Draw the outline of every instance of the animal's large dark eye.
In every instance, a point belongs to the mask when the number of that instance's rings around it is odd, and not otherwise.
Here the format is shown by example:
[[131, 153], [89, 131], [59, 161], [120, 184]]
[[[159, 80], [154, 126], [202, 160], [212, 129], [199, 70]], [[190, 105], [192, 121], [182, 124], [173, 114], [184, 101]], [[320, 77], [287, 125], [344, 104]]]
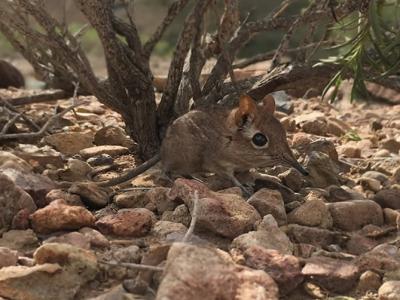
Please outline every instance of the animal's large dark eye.
[[264, 134], [260, 133], [256, 133], [253, 137], [252, 139], [252, 143], [257, 147], [263, 147], [267, 145], [268, 141], [268, 139]]

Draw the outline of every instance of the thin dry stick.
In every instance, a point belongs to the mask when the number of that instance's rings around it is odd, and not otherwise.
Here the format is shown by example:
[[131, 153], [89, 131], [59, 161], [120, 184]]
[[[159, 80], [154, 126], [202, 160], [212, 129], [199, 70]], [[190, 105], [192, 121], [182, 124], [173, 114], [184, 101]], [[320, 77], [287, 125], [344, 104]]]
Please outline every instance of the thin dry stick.
[[0, 134], [0, 140], [16, 139], [16, 138], [20, 139], [29, 138], [40, 137], [45, 134], [47, 130], [56, 120], [64, 115], [71, 110], [78, 106], [85, 104], [87, 102], [83, 102], [81, 103], [75, 104], [68, 107], [64, 110], [61, 112], [56, 114], [49, 118], [39, 131], [31, 133], [26, 133], [6, 134]]
[[189, 228], [188, 229], [184, 237], [183, 236], [182, 242], [186, 243], [185, 242], [189, 241], [192, 235], [197, 221], [198, 213], [198, 207], [199, 197], [197, 189], [194, 193], [193, 200], [193, 206], [192, 217]]
[[6, 134], [10, 127], [15, 124], [17, 120], [18, 120], [20, 116], [21, 118], [22, 113], [18, 113], [20, 114], [15, 114], [4, 126], [0, 133], [0, 135], [2, 134]]
[[[7, 100], [0, 97], [0, 101], [4, 102], [3, 103], [3, 106], [7, 113], [8, 113], [11, 115], [20, 114], [20, 112], [11, 104], [10, 104]], [[21, 112], [21, 117], [28, 125], [31, 129], [36, 130], [40, 130], [40, 126], [38, 125], [32, 120], [22, 113]], [[0, 104], [1, 106], [1, 102]]]
[[112, 266], [123, 267], [131, 268], [141, 270], [148, 270], [152, 271], [163, 272], [164, 270], [164, 268], [155, 266], [132, 263], [128, 263], [118, 262], [117, 263], [104, 261], [99, 261], [99, 263], [100, 263]]

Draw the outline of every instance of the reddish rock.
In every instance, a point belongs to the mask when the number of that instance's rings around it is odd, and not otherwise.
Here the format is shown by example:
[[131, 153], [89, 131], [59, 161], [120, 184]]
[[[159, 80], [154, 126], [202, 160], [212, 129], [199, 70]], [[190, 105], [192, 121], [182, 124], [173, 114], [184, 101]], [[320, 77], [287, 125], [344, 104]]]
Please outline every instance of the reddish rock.
[[68, 191], [70, 193], [79, 195], [85, 204], [91, 207], [100, 208], [104, 207], [108, 204], [109, 198], [109, 191], [105, 188], [100, 187], [96, 183], [88, 182], [89, 183], [83, 182], [79, 182], [81, 183], [76, 183], [71, 186]]
[[356, 283], [358, 278], [359, 270], [356, 265], [348, 261], [343, 261], [331, 258], [319, 256], [315, 256], [306, 260], [306, 263], [302, 270], [302, 274], [309, 280], [316, 283], [326, 289], [333, 292], [342, 293], [351, 289]]
[[224, 252], [214, 248], [199, 247], [181, 243], [174, 243], [169, 251], [163, 278], [158, 290], [156, 300], [167, 299], [194, 300], [210, 299], [229, 300], [233, 299], [240, 300], [250, 299], [269, 300], [278, 300], [278, 287], [272, 278], [265, 271], [255, 270], [234, 264], [232, 260], [228, 254]]
[[177, 179], [174, 184], [170, 192], [170, 196], [174, 199], [180, 199], [184, 202], [191, 212], [193, 211], [193, 202], [195, 190], [198, 194], [198, 210], [196, 228], [198, 230], [209, 231], [229, 238], [233, 238], [252, 229], [255, 223], [261, 219], [259, 214], [254, 207], [247, 203], [241, 196], [234, 194], [223, 194], [211, 191], [203, 184], [197, 181], [184, 179]]
[[69, 131], [71, 132], [66, 132], [56, 133], [45, 137], [44, 139], [47, 144], [51, 145], [55, 148], [60, 152], [64, 154], [71, 155], [77, 154], [81, 150], [85, 148], [91, 147], [93, 144], [93, 134], [89, 133], [75, 132]]
[[279, 191], [263, 188], [262, 188], [250, 197], [247, 202], [256, 208], [256, 209], [262, 218], [266, 215], [271, 214], [275, 219], [279, 225], [283, 225], [287, 223], [287, 218], [283, 199]]
[[149, 233], [156, 219], [153, 213], [147, 209], [141, 208], [134, 209], [125, 209], [119, 210], [116, 214], [110, 215], [103, 217], [96, 222], [96, 226], [102, 233], [107, 234], [113, 234], [118, 236], [122, 236], [139, 237], [144, 236]]
[[83, 204], [79, 195], [70, 193], [60, 189], [53, 189], [46, 194], [45, 198], [47, 202], [46, 206], [47, 205], [53, 201], [61, 199], [64, 200], [66, 204], [74, 206], [83, 206]]
[[44, 208], [38, 210], [33, 214], [31, 216], [32, 227], [36, 232], [41, 233], [49, 233], [62, 230], [73, 230], [81, 228], [87, 226], [93, 226], [95, 219], [94, 217], [86, 208], [78, 206], [72, 206], [66, 205], [63, 200], [57, 200], [52, 202]]
[[79, 248], [86, 249], [90, 249], [90, 240], [86, 236], [81, 233], [77, 232], [71, 232], [55, 237], [51, 237], [44, 241], [44, 245], [46, 243], [62, 243], [71, 245]]
[[29, 228], [30, 226], [29, 221], [29, 217], [31, 213], [29, 209], [26, 208], [21, 210], [13, 217], [11, 225], [11, 229], [21, 230], [25, 230]]
[[332, 216], [334, 226], [339, 228], [343, 230], [352, 231], [360, 229], [367, 224], [373, 224], [379, 226], [383, 224], [383, 213], [381, 208], [378, 204], [371, 200], [354, 200], [352, 201], [347, 201], [332, 203], [327, 204], [330, 212]]
[[[0, 174], [0, 208], [1, 206], [0, 215], [0, 230], [8, 229], [13, 222], [13, 218], [18, 218], [23, 216], [23, 212], [19, 213], [21, 211], [27, 211], [31, 213], [35, 211], [37, 207], [30, 195], [23, 190], [19, 187], [6, 175]], [[18, 220], [15, 220], [15, 223], [18, 224]], [[22, 215], [16, 216], [21, 213]]]
[[287, 233], [290, 238], [293, 242], [300, 243], [309, 244], [320, 247], [327, 247], [327, 246], [335, 243], [337, 234], [329, 230], [312, 227], [298, 225], [296, 224], [290, 224], [287, 228]]
[[254, 246], [249, 248], [244, 252], [245, 262], [246, 265], [252, 268], [265, 271], [272, 277], [279, 287], [280, 294], [287, 294], [298, 286], [303, 281], [303, 276], [301, 273], [301, 267], [299, 259], [292, 255], [281, 254], [278, 250], [266, 249], [258, 246]]
[[110, 242], [109, 241], [103, 234], [96, 230], [92, 228], [86, 227], [79, 229], [79, 232], [83, 234], [89, 240], [92, 247], [106, 248], [110, 246]]
[[125, 154], [129, 153], [129, 149], [125, 147], [116, 145], [104, 145], [100, 146], [96, 146], [88, 148], [83, 149], [79, 151], [79, 154], [85, 159], [103, 154], [107, 154], [113, 157], [116, 156]]
[[307, 201], [299, 207], [295, 209], [288, 214], [288, 223], [295, 223], [300, 225], [311, 226], [315, 226], [324, 228], [328, 228], [332, 227], [332, 217], [329, 212], [323, 200], [317, 199], [313, 199]]
[[123, 146], [129, 148], [130, 148], [134, 147], [135, 143], [127, 136], [125, 131], [122, 128], [113, 126], [106, 126], [97, 131], [94, 137], [94, 143], [97, 145], [116, 145]]
[[170, 196], [169, 198], [169, 194], [170, 188], [160, 187], [155, 187], [151, 189], [145, 194], [145, 197], [148, 201], [149, 203], [153, 203], [155, 206], [159, 215], [163, 214], [166, 211], [173, 211], [179, 204], [179, 202], [175, 201]]

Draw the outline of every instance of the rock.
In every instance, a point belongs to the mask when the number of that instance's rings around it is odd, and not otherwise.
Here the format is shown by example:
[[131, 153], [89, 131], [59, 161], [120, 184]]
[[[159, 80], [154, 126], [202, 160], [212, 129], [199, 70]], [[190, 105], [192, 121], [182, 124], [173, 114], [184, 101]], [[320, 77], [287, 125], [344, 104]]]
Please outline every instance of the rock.
[[18, 260], [18, 252], [5, 247], [0, 247], [0, 269], [4, 267], [16, 265]]
[[125, 192], [114, 197], [114, 201], [118, 207], [125, 208], [144, 208], [149, 203], [149, 199], [145, 197], [147, 190], [143, 189], [136, 189], [131, 191]]
[[348, 291], [355, 285], [358, 278], [358, 268], [351, 262], [319, 256], [315, 256], [306, 260], [306, 263], [302, 270], [302, 274], [307, 277], [308, 280], [317, 284], [330, 291], [341, 293]]
[[197, 217], [196, 230], [210, 231], [228, 238], [233, 238], [252, 229], [255, 223], [260, 220], [260, 216], [253, 206], [249, 204], [240, 196], [233, 194], [223, 194], [211, 191], [203, 184], [197, 181], [184, 179], [177, 179], [174, 184], [170, 192], [171, 198], [180, 198], [184, 202], [191, 212], [193, 211], [193, 199], [194, 191], [198, 191], [198, 212]]
[[342, 156], [350, 158], [361, 158], [361, 150], [357, 145], [351, 144], [345, 144], [343, 145], [342, 145], [337, 148], [338, 150], [339, 155]]
[[112, 252], [112, 255], [115, 260], [119, 262], [132, 263], [139, 263], [141, 259], [140, 249], [137, 245], [132, 245], [130, 246], [118, 249]]
[[312, 151], [307, 157], [305, 163], [306, 168], [309, 172], [309, 176], [307, 176], [307, 180], [311, 183], [313, 187], [318, 187], [322, 188], [326, 187], [330, 185], [340, 185], [339, 178], [338, 174], [340, 170], [336, 164], [330, 159], [328, 155], [320, 152]]
[[386, 149], [382, 149], [377, 151], [376, 151], [373, 156], [373, 157], [377, 157], [379, 158], [384, 157], [388, 157], [392, 154], [389, 153], [391, 152]]
[[172, 211], [177, 207], [179, 203], [175, 201], [174, 200], [174, 199], [168, 196], [168, 194], [170, 190], [170, 188], [160, 187], [153, 187], [155, 188], [151, 188], [146, 194], [145, 197], [149, 203], [152, 203], [156, 206], [158, 214], [162, 214], [166, 211]]
[[11, 229], [21, 230], [25, 230], [29, 228], [30, 227], [29, 218], [29, 217], [31, 213], [29, 209], [25, 208], [20, 210], [19, 210], [15, 215], [12, 220], [11, 227]]
[[47, 204], [45, 205], [49, 204], [53, 201], [61, 199], [62, 200], [68, 205], [75, 206], [83, 206], [83, 204], [79, 195], [73, 194], [70, 193], [60, 189], [52, 189], [45, 197]]
[[383, 140], [380, 144], [381, 148], [387, 149], [389, 151], [393, 153], [394, 153], [398, 154], [400, 149], [400, 142], [395, 139], [391, 138], [390, 138]]
[[400, 300], [400, 281], [387, 281], [380, 287], [378, 291], [379, 299], [382, 300]]
[[379, 226], [383, 224], [383, 214], [382, 210], [378, 204], [371, 200], [354, 200], [352, 201], [347, 201], [332, 203], [327, 204], [329, 210], [333, 219], [333, 225], [338, 228], [348, 231], [353, 231], [361, 228], [367, 224], [373, 224]]
[[283, 199], [279, 191], [263, 188], [261, 188], [246, 201], [250, 204], [257, 210], [261, 217], [263, 217], [268, 214], [271, 214], [275, 219], [279, 225], [283, 225], [287, 223], [287, 218]]
[[137, 300], [137, 298], [134, 294], [128, 293], [122, 285], [123, 284], [120, 284], [115, 287], [114, 287], [110, 290], [96, 297], [88, 299], [89, 300]]
[[97, 208], [105, 207], [108, 204], [109, 198], [108, 190], [99, 186], [95, 183], [89, 182], [82, 182], [80, 183], [75, 183], [69, 188], [68, 192], [72, 194], [78, 194], [81, 198], [83, 202], [89, 206]]
[[373, 249], [378, 243], [376, 240], [363, 236], [359, 234], [351, 234], [349, 238], [346, 243], [346, 249], [348, 253], [355, 255], [360, 255]]
[[307, 136], [303, 133], [296, 133], [293, 137], [292, 142], [292, 146], [302, 153], [307, 154], [314, 152], [320, 152], [326, 154], [330, 159], [334, 161], [338, 161], [338, 154], [334, 145], [333, 142], [324, 138], [312, 139], [311, 137]]
[[396, 271], [400, 269], [400, 258], [397, 252], [398, 250], [396, 246], [390, 247], [393, 249], [387, 249], [381, 246], [386, 246], [388, 245], [382, 244], [369, 251], [359, 256], [355, 259], [355, 263], [362, 272], [369, 270], [381, 270], [386, 272], [391, 271]]
[[303, 184], [302, 176], [299, 171], [296, 170], [292, 168], [290, 168], [290, 169], [278, 175], [278, 176], [286, 186], [287, 186], [294, 191], [297, 192], [302, 188]]
[[52, 202], [44, 208], [38, 210], [31, 215], [32, 228], [39, 233], [49, 233], [62, 230], [74, 230], [79, 229], [86, 226], [93, 226], [95, 219], [94, 217], [86, 208], [78, 206], [72, 206], [66, 205], [63, 200], [57, 200]]
[[314, 120], [306, 121], [302, 126], [302, 130], [307, 133], [322, 136], [326, 136], [327, 134], [328, 128], [327, 124], [325, 120], [316, 119]]
[[113, 126], [106, 126], [97, 131], [94, 137], [94, 143], [99, 146], [102, 145], [117, 145], [129, 148], [133, 148], [135, 144], [126, 134], [124, 130], [122, 128]]
[[182, 205], [177, 206], [174, 211], [165, 211], [162, 215], [161, 221], [168, 221], [177, 223], [181, 223], [187, 227], [189, 226], [191, 220], [191, 216], [189, 210], [186, 206], [185, 204], [180, 204]]
[[290, 240], [296, 243], [300, 243], [309, 244], [319, 247], [323, 247], [324, 248], [330, 245], [335, 243], [337, 238], [337, 234], [329, 230], [312, 227], [303, 226], [295, 224], [289, 224], [287, 228], [287, 234], [290, 238]]
[[[6, 168], [8, 169], [2, 169], [1, 173], [6, 176], [19, 187], [30, 195], [38, 207], [43, 207], [46, 203], [45, 197], [47, 193], [51, 190], [56, 188], [54, 182], [47, 177], [43, 175], [25, 171], [21, 171], [16, 169]], [[0, 179], [0, 186], [4, 185], [1, 183], [2, 179]], [[10, 185], [5, 183], [7, 187]]]
[[86, 227], [79, 229], [79, 232], [83, 234], [90, 242], [91, 247], [107, 248], [111, 245], [109, 241], [103, 234], [96, 230], [92, 228]]
[[97, 146], [83, 149], [78, 153], [85, 159], [87, 159], [91, 157], [96, 156], [103, 154], [107, 154], [113, 157], [129, 153], [129, 149], [125, 147], [121, 146], [113, 145], [105, 145], [101, 146]]
[[8, 169], [8, 168], [12, 169], [16, 169], [22, 171], [28, 172], [32, 171], [32, 166], [24, 160], [17, 156], [9, 152], [5, 151], [0, 151], [0, 169]]
[[378, 192], [374, 197], [374, 201], [376, 201], [381, 207], [385, 208], [400, 209], [400, 190], [398, 189], [383, 189]]
[[254, 246], [249, 248], [244, 252], [245, 264], [254, 269], [262, 270], [272, 277], [279, 287], [279, 291], [281, 296], [290, 292], [296, 288], [302, 281], [303, 277], [301, 273], [301, 267], [299, 259], [292, 255], [286, 255], [274, 250], [262, 248], [263, 247]]
[[305, 202], [304, 204], [290, 212], [288, 215], [288, 222], [307, 226], [314, 226], [324, 228], [331, 228], [333, 223], [332, 218], [325, 203], [319, 199], [313, 199]]
[[381, 191], [381, 184], [378, 180], [371, 178], [367, 178], [361, 177], [358, 181], [358, 182], [362, 187], [364, 191], [367, 190], [375, 192], [378, 192], [380, 189]]
[[371, 178], [377, 180], [382, 184], [383, 184], [389, 180], [388, 176], [380, 172], [374, 171], [366, 171], [362, 176], [362, 177], [367, 178]]
[[351, 127], [349, 126], [345, 123], [344, 122], [334, 118], [329, 118], [327, 122], [327, 133], [340, 137], [346, 134], [347, 131], [351, 130]]
[[142, 237], [149, 233], [152, 227], [155, 222], [155, 218], [154, 214], [150, 211], [146, 209], [142, 208], [137, 208], [133, 209], [124, 209], [120, 210], [115, 214], [106, 216], [99, 219], [96, 223], [96, 227], [104, 234], [113, 234], [119, 236]]
[[247, 299], [274, 300], [278, 300], [278, 288], [272, 278], [266, 272], [253, 270], [243, 266], [235, 265], [227, 254], [214, 248], [198, 247], [180, 243], [174, 243], [169, 252], [163, 278], [158, 290], [156, 300], [167, 299], [194, 300], [211, 299], [229, 300], [232, 299], [243, 300]]
[[281, 119], [280, 120], [281, 123], [287, 132], [292, 132], [296, 130], [296, 122], [293, 118], [288, 116], [289, 117], [284, 117]]
[[357, 287], [357, 292], [361, 294], [364, 294], [369, 291], [373, 291], [374, 292], [378, 290], [381, 285], [382, 279], [381, 281], [380, 275], [372, 271], [368, 270], [361, 274]]
[[400, 221], [400, 212], [389, 208], [384, 208], [383, 211], [385, 223], [386, 224], [393, 226], [396, 226], [398, 221], [399, 219]]
[[266, 249], [274, 249], [284, 254], [293, 254], [293, 246], [291, 242], [284, 232], [279, 229], [277, 224], [271, 215], [264, 216], [264, 218], [257, 231], [252, 231], [241, 235], [234, 239], [231, 244], [231, 248], [238, 248], [243, 251], [253, 246], [258, 246], [262, 247]]
[[90, 241], [86, 236], [81, 233], [77, 232], [71, 232], [55, 237], [51, 237], [44, 241], [43, 244], [48, 243], [62, 243], [67, 244], [84, 249], [90, 249]]
[[327, 188], [328, 193], [327, 200], [330, 202], [338, 202], [345, 201], [353, 199], [351, 193], [345, 189], [344, 189], [341, 187], [334, 185], [332, 185]]
[[156, 236], [163, 238], [166, 238], [169, 234], [174, 233], [181, 233], [185, 234], [187, 230], [186, 226], [180, 223], [176, 223], [167, 221], [160, 221], [156, 222], [152, 230], [152, 233]]
[[60, 299], [61, 300], [69, 300], [73, 298], [79, 288], [79, 282], [72, 281], [73, 285], [71, 284], [71, 280], [65, 276], [65, 273], [62, 273], [62, 268], [57, 264], [44, 264], [31, 267], [21, 266], [11, 266], [0, 269], [0, 296], [8, 299], [19, 300], [35, 299], [46, 300]]
[[30, 195], [23, 190], [19, 187], [8, 177], [6, 175], [0, 174], [0, 207], [2, 208], [0, 212], [0, 231], [7, 230], [10, 226], [12, 224], [13, 218], [17, 215], [19, 211], [26, 209], [31, 213], [35, 211], [37, 207]]
[[67, 167], [63, 169], [58, 170], [57, 174], [60, 179], [61, 180], [73, 182], [80, 181], [86, 181], [88, 177], [89, 173], [93, 171], [93, 168], [86, 162], [79, 159], [75, 159], [72, 158], [68, 159]]
[[93, 145], [93, 134], [89, 133], [77, 132], [68, 131], [68, 132], [57, 133], [44, 137], [44, 142], [52, 146], [60, 152], [67, 155], [72, 155], [77, 154], [80, 150], [94, 146]]
[[4, 233], [0, 239], [0, 247], [5, 247], [22, 252], [28, 251], [34, 248], [36, 248], [39, 242], [37, 237], [34, 232], [30, 229], [26, 230], [11, 230]]
[[380, 120], [372, 120], [370, 124], [370, 126], [371, 130], [376, 131], [377, 131], [383, 128], [382, 121]]

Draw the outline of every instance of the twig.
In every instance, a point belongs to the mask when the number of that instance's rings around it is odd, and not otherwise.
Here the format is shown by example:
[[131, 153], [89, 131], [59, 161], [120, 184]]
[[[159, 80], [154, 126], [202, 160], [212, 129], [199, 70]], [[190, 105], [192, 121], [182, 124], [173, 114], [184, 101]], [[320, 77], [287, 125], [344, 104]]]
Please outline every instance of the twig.
[[177, 0], [171, 4], [166, 15], [161, 23], [157, 28], [156, 30], [147, 42], [143, 45], [145, 55], [148, 57], [152, 52], [156, 44], [158, 43], [165, 31], [175, 18], [183, 9], [189, 1], [190, 0]]
[[85, 102], [75, 104], [68, 107], [64, 110], [61, 112], [56, 114], [49, 118], [39, 131], [31, 133], [26, 133], [6, 134], [0, 134], [0, 140], [4, 140], [20, 138], [24, 139], [29, 138], [42, 137], [40, 136], [44, 135], [47, 130], [56, 120], [64, 115], [71, 110], [78, 106], [85, 104]]
[[[4, 99], [0, 96], [0, 100], [1, 100], [6, 111], [11, 115], [20, 114], [16, 108], [6, 100]], [[40, 126], [38, 125], [32, 120], [26, 116], [25, 116], [22, 112], [21, 117], [28, 125], [31, 129], [36, 130], [40, 130]], [[1, 102], [0, 104], [1, 106]]]
[[18, 113], [20, 114], [15, 114], [4, 126], [0, 133], [0, 135], [2, 135], [6, 134], [10, 127], [15, 124], [17, 120], [21, 117], [22, 113]]
[[199, 197], [198, 192], [196, 189], [194, 192], [193, 201], [193, 205], [192, 216], [191, 220], [190, 225], [182, 240], [184, 243], [189, 241], [194, 231], [195, 226], [197, 221], [198, 215], [198, 207]]
[[49, 94], [48, 92], [47, 92], [39, 94], [27, 96], [24, 96], [8, 99], [9, 103], [14, 106], [24, 105], [43, 102], [54, 101], [67, 98], [71, 96], [71, 93], [67, 92], [63, 90], [57, 90]]
[[116, 263], [104, 261], [102, 260], [103, 261], [99, 261], [99, 263], [108, 265], [113, 266], [120, 267], [124, 267], [136, 269], [141, 270], [148, 270], [152, 271], [163, 272], [164, 270], [164, 268], [155, 266], [138, 264], [134, 263], [128, 263], [120, 262]]

